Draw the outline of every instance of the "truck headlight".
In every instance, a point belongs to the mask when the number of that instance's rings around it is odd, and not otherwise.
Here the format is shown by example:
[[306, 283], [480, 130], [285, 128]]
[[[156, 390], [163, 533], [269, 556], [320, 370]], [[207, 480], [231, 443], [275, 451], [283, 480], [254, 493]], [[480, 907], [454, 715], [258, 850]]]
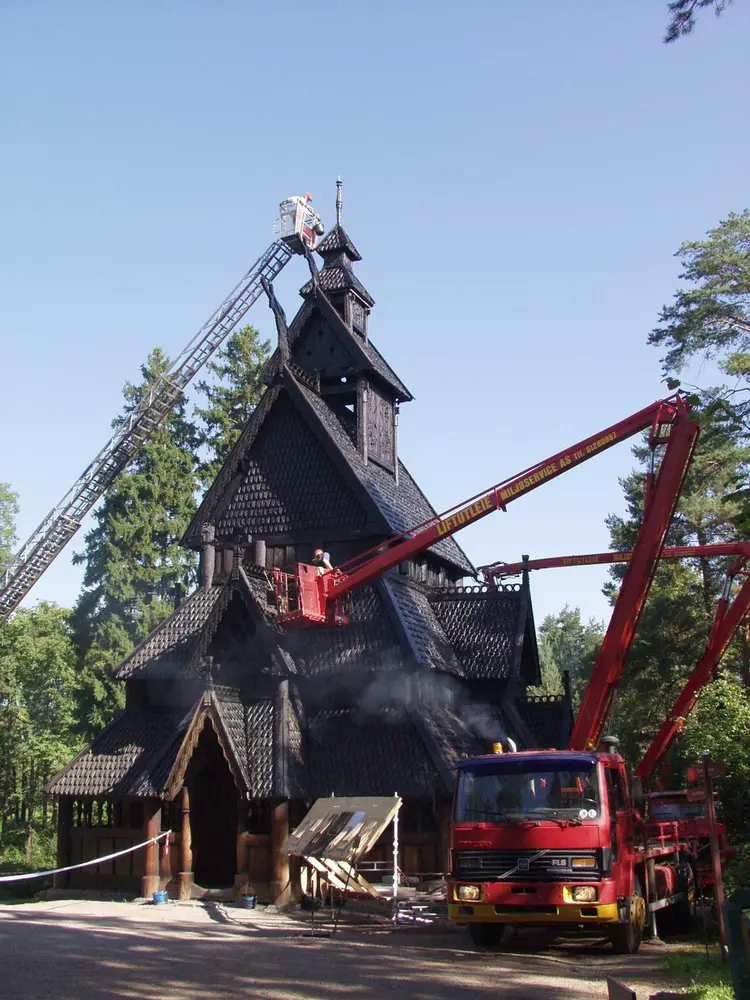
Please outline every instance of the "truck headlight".
[[481, 897], [481, 887], [474, 885], [461, 885], [456, 887], [455, 894], [457, 899], [465, 901], [478, 901]]
[[597, 889], [593, 886], [575, 886], [571, 888], [571, 895], [573, 900], [577, 902], [588, 903], [597, 901]]
[[571, 867], [575, 869], [594, 869], [596, 866], [596, 859], [593, 857], [574, 857], [571, 861]]

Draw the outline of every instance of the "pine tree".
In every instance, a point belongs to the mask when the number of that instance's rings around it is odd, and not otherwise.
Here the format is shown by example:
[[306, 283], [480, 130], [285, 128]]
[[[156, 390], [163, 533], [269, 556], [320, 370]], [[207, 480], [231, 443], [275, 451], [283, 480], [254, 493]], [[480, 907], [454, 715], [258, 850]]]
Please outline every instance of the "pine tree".
[[[75, 609], [74, 622], [82, 657], [80, 723], [89, 736], [107, 722], [124, 697], [120, 686], [111, 675], [114, 668], [174, 607], [177, 599], [195, 580], [195, 555], [178, 544], [195, 510], [198, 434], [187, 416], [185, 399], [181, 398], [125, 471], [121, 473], [94, 514], [95, 526], [85, 537], [85, 551], [74, 556], [74, 561], [85, 564], [83, 588]], [[123, 390], [125, 405], [122, 420], [136, 406], [146, 390], [169, 366], [169, 360], [159, 348], [152, 351], [142, 369], [142, 382], [138, 386], [128, 383]]]
[[195, 415], [202, 423], [200, 441], [209, 455], [199, 467], [199, 477], [205, 488], [212, 483], [222, 464], [258, 403], [263, 393], [262, 373], [270, 353], [270, 341], [260, 339], [260, 333], [250, 324], [234, 332], [217, 355], [216, 360], [208, 364], [207, 369], [214, 378], [211, 382], [202, 379], [196, 386], [206, 398], [206, 406], [195, 408]]
[[[615, 729], [622, 739], [624, 754], [635, 764], [650, 742], [707, 644], [727, 560], [699, 560], [663, 561], [658, 568], [625, 669], [616, 704]], [[708, 544], [738, 539], [735, 519], [739, 502], [731, 496], [734, 483], [746, 475], [750, 452], [738, 432], [704, 419], [702, 434], [678, 509], [667, 538], [667, 545]], [[642, 518], [644, 473], [638, 469], [623, 480], [628, 515], [608, 518], [612, 549], [632, 548]], [[750, 684], [750, 650], [743, 630], [737, 634], [724, 659], [725, 671]], [[625, 568], [621, 566], [612, 567], [613, 582], [604, 589], [613, 601]], [[639, 447], [634, 450], [643, 467], [647, 459], [647, 449]]]
[[15, 518], [18, 513], [18, 498], [7, 483], [0, 483], [0, 571], [9, 564], [12, 556], [13, 547], [17, 539], [15, 528]]
[[712, 7], [716, 16], [720, 16], [732, 0], [672, 0], [667, 4], [670, 15], [670, 21], [663, 39], [664, 43], [670, 43], [693, 32], [695, 25], [696, 11], [703, 8]]
[[577, 708], [603, 638], [604, 628], [602, 623], [592, 619], [587, 623], [583, 623], [579, 607], [572, 609], [566, 605], [559, 614], [546, 616], [539, 628], [539, 647], [542, 675], [541, 691], [548, 694], [560, 694], [563, 690], [563, 676], [566, 672], [570, 678], [573, 707]]

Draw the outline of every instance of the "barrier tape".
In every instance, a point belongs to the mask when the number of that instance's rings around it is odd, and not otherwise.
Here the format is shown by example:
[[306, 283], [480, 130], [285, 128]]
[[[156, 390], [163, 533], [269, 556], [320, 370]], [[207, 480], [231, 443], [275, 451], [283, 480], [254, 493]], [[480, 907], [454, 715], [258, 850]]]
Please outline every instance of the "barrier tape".
[[0, 876], [0, 883], [12, 882], [46, 877], [90, 866], [98, 865], [158, 842], [164, 838], [169, 836], [172, 831], [167, 831], [149, 840], [114, 853], [88, 861], [77, 864], [42, 872], [28, 873]]

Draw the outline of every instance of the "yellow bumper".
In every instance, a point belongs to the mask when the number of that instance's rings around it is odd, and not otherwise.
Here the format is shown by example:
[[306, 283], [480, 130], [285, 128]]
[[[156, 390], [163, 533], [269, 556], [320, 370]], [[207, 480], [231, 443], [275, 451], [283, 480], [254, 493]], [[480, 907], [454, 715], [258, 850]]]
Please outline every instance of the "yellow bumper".
[[530, 907], [528, 911], [521, 910], [511, 913], [497, 913], [494, 906], [490, 904], [448, 903], [448, 919], [461, 923], [474, 923], [530, 924], [569, 923], [582, 924], [617, 923], [619, 919], [617, 903], [603, 904], [568, 904], [555, 906], [555, 912], [535, 912]]

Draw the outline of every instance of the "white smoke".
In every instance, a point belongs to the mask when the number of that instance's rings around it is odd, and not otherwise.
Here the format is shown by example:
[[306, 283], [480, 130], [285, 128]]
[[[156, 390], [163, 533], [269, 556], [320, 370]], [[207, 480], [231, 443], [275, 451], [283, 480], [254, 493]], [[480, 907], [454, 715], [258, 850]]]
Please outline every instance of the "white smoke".
[[466, 690], [453, 677], [433, 671], [424, 670], [416, 672], [383, 672], [370, 681], [357, 699], [358, 708], [365, 716], [381, 716], [388, 710], [396, 713], [406, 711], [419, 714], [432, 714], [436, 712], [447, 712], [456, 716], [473, 735], [486, 742], [507, 741], [508, 737], [496, 713], [490, 705], [474, 701]]

